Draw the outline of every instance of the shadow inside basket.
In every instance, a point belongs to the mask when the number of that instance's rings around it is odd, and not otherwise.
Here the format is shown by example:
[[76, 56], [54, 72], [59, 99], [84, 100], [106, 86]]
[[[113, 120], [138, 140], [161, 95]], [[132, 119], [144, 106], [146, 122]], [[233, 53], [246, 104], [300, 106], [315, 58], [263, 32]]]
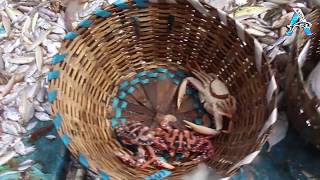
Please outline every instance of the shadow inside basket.
[[[118, 93], [113, 99], [111, 104], [113, 111], [111, 121], [112, 127], [119, 142], [133, 154], [133, 156], [117, 152], [114, 153], [125, 163], [131, 166], [146, 168], [152, 165], [157, 167], [171, 169], [173, 166], [182, 164], [187, 165], [197, 164], [211, 157], [214, 153], [213, 136], [199, 134], [190, 130], [184, 121], [188, 121], [198, 125], [216, 129], [215, 125], [212, 121], [214, 117], [205, 110], [200, 100], [198, 92], [195, 88], [190, 85], [187, 86], [186, 94], [183, 99], [181, 106], [177, 109], [177, 99], [179, 87], [184, 78], [192, 76], [184, 70], [178, 69], [160, 67], [144, 71], [139, 71], [132, 77], [122, 81], [118, 86]], [[223, 125], [223, 130], [228, 129], [228, 121]], [[166, 117], [173, 117], [173, 121], [170, 120], [166, 121]]]

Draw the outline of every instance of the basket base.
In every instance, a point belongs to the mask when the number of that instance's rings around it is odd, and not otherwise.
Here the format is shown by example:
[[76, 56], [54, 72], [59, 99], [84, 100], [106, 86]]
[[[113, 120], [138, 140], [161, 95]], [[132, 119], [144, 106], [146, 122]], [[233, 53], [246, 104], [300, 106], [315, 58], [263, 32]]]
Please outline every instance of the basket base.
[[[182, 163], [198, 163], [208, 158], [213, 153], [213, 146], [211, 140], [212, 137], [206, 136], [188, 131], [184, 120], [208, 127], [215, 128], [212, 122], [213, 117], [204, 110], [202, 105], [198, 96], [198, 92], [189, 85], [186, 95], [179, 109], [177, 107], [177, 93], [181, 82], [187, 76], [186, 73], [180, 70], [173, 71], [165, 68], [151, 69], [153, 70], [139, 72], [133, 77], [120, 83], [118, 95], [113, 100], [112, 106], [114, 111], [114, 115], [112, 119], [112, 125], [115, 129], [118, 140], [128, 149], [137, 155], [131, 157], [121, 153], [116, 153], [124, 162], [133, 166], [139, 166], [136, 159], [144, 157], [146, 153], [148, 158], [139, 160], [144, 163], [148, 159], [156, 159], [156, 163], [158, 167], [172, 168], [170, 165], [161, 164], [160, 159], [164, 159], [174, 165], [178, 165]], [[161, 124], [165, 121], [167, 121], [166, 117], [174, 118], [167, 122], [169, 123]], [[155, 138], [149, 138], [148, 134], [154, 134]], [[189, 141], [194, 141], [191, 148]], [[149, 146], [153, 146], [151, 150]], [[187, 134], [192, 133], [192, 136]]]

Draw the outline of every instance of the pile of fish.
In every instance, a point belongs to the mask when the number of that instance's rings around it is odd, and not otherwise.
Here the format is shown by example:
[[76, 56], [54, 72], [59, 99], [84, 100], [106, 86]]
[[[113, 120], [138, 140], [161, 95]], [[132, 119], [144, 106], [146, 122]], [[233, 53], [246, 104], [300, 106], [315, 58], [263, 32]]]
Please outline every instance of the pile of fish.
[[[47, 92], [46, 89], [48, 85], [46, 75], [49, 70], [52, 56], [57, 53], [66, 32], [76, 26], [80, 19], [88, 17], [92, 12], [102, 4], [107, 2], [99, 0], [95, 1], [66, 1], [62, 2], [56, 1], [25, 0], [15, 1], [0, 0], [0, 166], [5, 164], [15, 157], [27, 155], [35, 151], [35, 147], [31, 145], [26, 145], [24, 140], [30, 139], [32, 135], [30, 133], [37, 125], [38, 121], [52, 121], [52, 114], [50, 105], [47, 101], [46, 96]], [[20, 165], [17, 171], [22, 171], [27, 169], [33, 164], [33, 160], [28, 160]], [[48, 135], [47, 139], [55, 139], [54, 135]], [[4, 174], [0, 174], [0, 178]]]
[[[262, 1], [250, 0], [229, 0], [225, 1], [209, 0], [205, 0], [210, 4], [215, 7], [219, 8], [226, 11], [230, 16], [241, 22], [242, 25], [246, 28], [247, 32], [256, 37], [262, 45], [263, 48], [267, 49], [269, 48], [273, 50], [267, 53], [273, 61], [278, 55], [287, 54], [288, 48], [294, 41], [296, 36], [296, 32], [293, 33], [292, 36], [285, 36], [286, 31], [294, 12], [293, 13], [293, 8], [300, 8], [306, 16], [316, 5], [320, 5], [317, 1], [313, 0], [308, 1], [296, 0], [266, 0]], [[281, 44], [277, 43], [281, 40]], [[270, 48], [271, 45], [274, 48]]]
[[[52, 117], [50, 105], [47, 101], [46, 96], [47, 81], [46, 75], [49, 70], [52, 56], [57, 53], [66, 32], [71, 30], [76, 27], [80, 20], [88, 17], [95, 9], [104, 4], [112, 3], [114, 0], [69, 0], [52, 1], [46, 0], [0, 0], [0, 166], [8, 162], [12, 158], [29, 154], [35, 151], [35, 147], [30, 145], [25, 145], [22, 141], [30, 137], [29, 132], [35, 127], [39, 121], [51, 121]], [[305, 1], [285, 0], [267, 0], [263, 1], [247, 0], [228, 0], [224, 1], [216, 0], [205, 0], [210, 4], [225, 11], [238, 20], [247, 28], [248, 32], [257, 37], [264, 47], [274, 44], [279, 37], [283, 36], [292, 14], [291, 7], [298, 7], [302, 9], [306, 15], [315, 2], [307, 3]], [[294, 40], [294, 36], [289, 36], [281, 46], [275, 47], [269, 55], [274, 59], [280, 54], [287, 53], [285, 47], [290, 45]], [[21, 164], [19, 171], [27, 170], [26, 163], [30, 168], [32, 160]], [[48, 136], [51, 139], [56, 137]]]

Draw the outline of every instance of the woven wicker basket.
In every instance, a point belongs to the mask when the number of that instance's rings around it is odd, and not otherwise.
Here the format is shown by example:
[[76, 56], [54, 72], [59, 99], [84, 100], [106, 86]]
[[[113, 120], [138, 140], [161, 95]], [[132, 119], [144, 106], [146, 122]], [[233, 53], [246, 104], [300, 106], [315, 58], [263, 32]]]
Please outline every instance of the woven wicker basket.
[[[288, 65], [287, 71], [287, 75], [286, 90], [288, 109], [288, 116], [294, 126], [308, 142], [310, 142], [320, 149], [320, 105], [320, 100], [315, 96], [313, 96], [307, 93], [305, 84], [304, 82], [308, 75], [318, 62], [319, 64], [320, 56], [319, 48], [320, 44], [320, 27], [319, 23], [320, 17], [320, 9], [315, 10], [306, 17], [308, 21], [312, 23], [312, 32], [313, 34], [311, 38], [305, 36], [305, 35], [302, 29], [300, 33], [296, 43], [296, 50], [293, 55], [296, 59]], [[301, 52], [310, 38], [310, 45], [305, 62], [301, 69], [299, 68], [298, 57]]]
[[[101, 175], [102, 179], [108, 178], [123, 180], [143, 179], [152, 175], [158, 179], [167, 175], [167, 171], [159, 172], [155, 169], [149, 168], [142, 170], [129, 167], [120, 161], [113, 153], [124, 149], [115, 138], [111, 127], [112, 107], [112, 99], [118, 94], [118, 86], [123, 80], [132, 78], [138, 72], [161, 67], [185, 69], [186, 63], [197, 62], [203, 70], [217, 74], [221, 80], [227, 84], [231, 94], [236, 97], [238, 104], [237, 114], [234, 118], [234, 129], [230, 135], [220, 135], [214, 139], [215, 155], [207, 163], [211, 166], [216, 168], [221, 175], [230, 176], [239, 168], [237, 163], [251, 153], [259, 150], [266, 140], [270, 127], [275, 121], [277, 112], [276, 105], [276, 92], [277, 88], [274, 77], [270, 72], [269, 65], [259, 43], [248, 34], [239, 23], [237, 23], [223, 12], [202, 3], [197, 9], [186, 1], [157, 1], [130, 0], [127, 2], [117, 3], [96, 11], [95, 15], [81, 22], [75, 32], [69, 32], [66, 36], [59, 54], [55, 55], [52, 61], [54, 65], [48, 76], [50, 83], [48, 98], [52, 105], [55, 114], [54, 123], [63, 141], [74, 156], [78, 157], [82, 165], [96, 173]], [[182, 175], [191, 170], [194, 166], [181, 165], [172, 172], [168, 179], [181, 179]], [[203, 8], [207, 9], [204, 14], [199, 11]]]

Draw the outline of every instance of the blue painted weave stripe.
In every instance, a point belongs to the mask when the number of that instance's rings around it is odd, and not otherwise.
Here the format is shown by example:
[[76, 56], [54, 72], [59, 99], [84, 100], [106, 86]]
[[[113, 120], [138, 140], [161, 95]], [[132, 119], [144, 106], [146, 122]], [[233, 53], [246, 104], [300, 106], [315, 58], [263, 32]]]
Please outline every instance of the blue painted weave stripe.
[[136, 74], [137, 79], [138, 78], [142, 77], [147, 75], [147, 71], [142, 71]]
[[121, 10], [125, 9], [129, 9], [129, 5], [123, 0], [118, 0], [113, 3], [116, 7], [117, 8]]
[[52, 71], [51, 70], [48, 74], [48, 79], [49, 81], [57, 78], [60, 76], [60, 72], [56, 70]]
[[128, 95], [129, 94], [135, 93], [133, 92], [137, 89], [136, 88], [132, 86], [128, 89], [127, 93], [128, 91]]
[[63, 61], [64, 61], [64, 60], [66, 56], [65, 54], [57, 54], [53, 56], [52, 60], [52, 64], [57, 64]]
[[129, 81], [125, 80], [127, 81], [122, 82], [120, 85], [120, 90], [122, 90], [126, 89], [129, 85]]
[[96, 9], [95, 14], [100, 17], [108, 17], [112, 15], [112, 12], [106, 10], [100, 9]]
[[160, 74], [155, 72], [151, 72], [147, 74], [147, 77], [151, 78], [155, 78]]
[[128, 95], [123, 91], [121, 91], [118, 96], [120, 100], [121, 99], [126, 99], [124, 98]]
[[133, 79], [130, 83], [132, 85], [134, 85], [140, 82], [140, 79], [138, 78]]
[[148, 79], [143, 79], [145, 80], [141, 80], [142, 85], [143, 84], [147, 84], [150, 83], [150, 80]]
[[174, 78], [175, 76], [175, 74], [169, 71], [168, 73], [167, 71], [167, 75], [171, 78]]
[[80, 163], [86, 168], [90, 167], [89, 166], [89, 164], [84, 154], [80, 153], [79, 158]]
[[172, 172], [168, 170], [163, 169], [157, 172], [152, 175], [145, 178], [143, 179], [146, 180], [161, 180], [171, 175], [172, 173]]
[[68, 146], [70, 142], [70, 138], [67, 134], [63, 134], [65, 135], [61, 136], [61, 139], [63, 143], [67, 146]]
[[122, 101], [120, 108], [122, 109], [126, 109], [128, 105], [129, 104], [125, 101]]
[[157, 68], [156, 71], [160, 73], [164, 73], [168, 72], [168, 69], [164, 68]]
[[115, 108], [115, 118], [120, 118], [122, 114], [122, 109], [118, 108]]
[[148, 1], [146, 0], [134, 0], [134, 2], [139, 8], [143, 8], [147, 7], [148, 3]]
[[118, 125], [117, 118], [112, 118], [111, 120], [111, 124], [112, 128], [114, 128]]
[[101, 180], [110, 180], [110, 177], [108, 176], [109, 175], [104, 172], [100, 171], [99, 175]]
[[85, 28], [89, 27], [92, 23], [92, 21], [87, 19], [86, 20], [82, 20], [79, 24], [80, 27], [85, 27]]
[[55, 127], [57, 130], [60, 129], [61, 125], [62, 119], [61, 115], [58, 113], [57, 113], [53, 121], [53, 123]]
[[126, 123], [126, 118], [120, 118], [121, 123], [124, 124]]
[[51, 103], [52, 103], [56, 100], [57, 96], [57, 90], [53, 90], [49, 92], [47, 96], [48, 102]]
[[119, 98], [115, 97], [114, 96], [112, 103], [112, 107], [115, 108], [118, 106], [119, 102]]
[[69, 32], [65, 35], [64, 39], [68, 40], [72, 40], [76, 38], [79, 34], [76, 32]]

